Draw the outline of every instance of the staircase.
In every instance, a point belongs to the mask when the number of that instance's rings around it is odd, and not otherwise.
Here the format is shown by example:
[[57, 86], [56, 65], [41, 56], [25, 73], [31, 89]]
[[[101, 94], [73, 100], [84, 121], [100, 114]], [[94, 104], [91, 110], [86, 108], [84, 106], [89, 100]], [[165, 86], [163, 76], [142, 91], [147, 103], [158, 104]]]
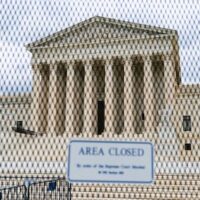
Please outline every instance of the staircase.
[[190, 174], [186, 175], [182, 174], [183, 175], [156, 175], [154, 184], [150, 185], [135, 185], [137, 186], [131, 185], [100, 185], [96, 184], [96, 185], [92, 184], [84, 185], [72, 185], [72, 200], [112, 200], [116, 199], [121, 200], [131, 200], [136, 199], [147, 200], [185, 200], [200, 200], [200, 174]]
[[[122, 185], [97, 184], [72, 184], [71, 191], [72, 196], [72, 200], [135, 200], [187, 200], [200, 200], [200, 173], [189, 173], [187, 174], [157, 174], [154, 179], [154, 183], [150, 185], [130, 185], [126, 184]], [[55, 190], [51, 191], [48, 190], [49, 186], [50, 179], [45, 181], [38, 182], [30, 186], [30, 200], [37, 200], [41, 199], [45, 200], [56, 199], [66, 199], [68, 190], [67, 185], [65, 178], [64, 178], [57, 181]], [[19, 196], [23, 196], [24, 190], [16, 187], [11, 190], [6, 192], [6, 194], [15, 195], [15, 200]], [[13, 186], [20, 186], [25, 179], [18, 179]], [[5, 182], [0, 186], [3, 187], [8, 186], [8, 180], [4, 180]], [[14, 199], [12, 198], [4, 198], [3, 200], [10, 199]], [[13, 180], [9, 185], [14, 184]]]

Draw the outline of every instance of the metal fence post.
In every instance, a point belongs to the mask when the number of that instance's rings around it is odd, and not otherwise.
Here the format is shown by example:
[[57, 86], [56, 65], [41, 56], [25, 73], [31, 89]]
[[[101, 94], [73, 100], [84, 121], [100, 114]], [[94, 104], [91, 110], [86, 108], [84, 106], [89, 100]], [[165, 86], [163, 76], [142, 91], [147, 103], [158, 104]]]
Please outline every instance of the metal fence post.
[[71, 196], [71, 183], [67, 183], [69, 184], [66, 186], [68, 186], [67, 199], [67, 200], [71, 200], [72, 199]]
[[26, 185], [25, 188], [24, 200], [29, 200], [29, 196], [30, 198], [29, 193], [29, 186], [27, 187]]
[[25, 190], [24, 196], [24, 200], [29, 200], [30, 194], [29, 190], [30, 188], [30, 180], [25, 180], [24, 184]]

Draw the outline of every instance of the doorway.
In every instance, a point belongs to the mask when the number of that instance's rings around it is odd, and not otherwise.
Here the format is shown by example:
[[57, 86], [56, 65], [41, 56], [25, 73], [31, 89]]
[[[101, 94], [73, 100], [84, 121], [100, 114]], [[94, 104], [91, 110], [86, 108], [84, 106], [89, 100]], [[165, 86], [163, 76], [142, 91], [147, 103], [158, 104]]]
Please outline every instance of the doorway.
[[98, 117], [97, 122], [97, 130], [98, 128], [97, 134], [99, 135], [103, 133], [104, 129], [105, 113], [105, 107], [104, 100], [98, 100], [98, 104], [97, 113]]

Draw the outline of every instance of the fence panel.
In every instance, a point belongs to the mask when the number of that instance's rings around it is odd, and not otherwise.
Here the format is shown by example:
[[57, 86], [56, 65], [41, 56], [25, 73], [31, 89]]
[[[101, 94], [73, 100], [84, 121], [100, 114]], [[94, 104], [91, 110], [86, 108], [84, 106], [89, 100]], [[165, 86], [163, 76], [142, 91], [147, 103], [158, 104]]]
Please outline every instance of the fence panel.
[[27, 200], [25, 199], [26, 189], [24, 185], [23, 185], [19, 186], [16, 186], [0, 189], [0, 200]]
[[23, 185], [18, 185], [10, 187], [7, 187], [0, 189], [0, 200], [52, 200], [64, 200], [69, 199], [69, 183], [64, 179], [52, 179], [54, 180], [50, 180], [35, 182], [28, 182]]
[[[0, 39], [0, 176], [9, 176], [14, 178], [6, 179], [0, 178], [0, 191], [1, 199], [21, 200], [26, 198], [31, 199], [62, 199], [69, 198], [69, 186], [66, 182], [58, 177], [67, 177], [68, 147], [72, 139], [82, 140], [109, 141], [148, 142], [152, 143], [154, 150], [154, 183], [150, 185], [137, 185], [73, 184], [72, 195], [75, 200], [119, 199], [128, 200], [132, 199], [195, 200], [200, 200], [199, 188], [200, 160], [200, 14], [200, 0], [118, 0], [1, 0]], [[125, 162], [132, 163], [129, 155], [120, 154], [117, 158], [120, 162], [119, 166], [123, 166]], [[95, 171], [96, 175], [102, 175], [102, 181], [109, 174], [118, 174], [121, 180], [121, 171], [108, 172], [103, 173]], [[24, 185], [23, 177], [42, 177], [29, 181]], [[103, 161], [97, 157], [97, 166], [108, 165], [107, 161]], [[78, 167], [77, 156], [71, 158]], [[88, 166], [87, 160], [84, 156], [83, 165]], [[76, 171], [81, 174], [79, 169], [73, 168], [76, 176]], [[133, 174], [139, 174], [136, 167]], [[127, 177], [131, 178], [125, 168]]]

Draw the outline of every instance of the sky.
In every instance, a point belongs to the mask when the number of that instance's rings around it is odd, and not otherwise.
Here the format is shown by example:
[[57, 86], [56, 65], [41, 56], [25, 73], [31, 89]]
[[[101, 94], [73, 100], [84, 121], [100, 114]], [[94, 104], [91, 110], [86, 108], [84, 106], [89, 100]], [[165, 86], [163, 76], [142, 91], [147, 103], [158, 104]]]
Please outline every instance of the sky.
[[31, 55], [24, 47], [24, 45], [72, 25], [96, 15], [124, 20], [132, 22], [158, 26], [166, 28], [177, 29], [179, 36], [179, 44], [180, 48], [179, 52], [181, 61], [181, 74], [183, 83], [200, 83], [200, 0], [1, 0], [0, 9], [1, 9], [0, 32], [0, 94], [11, 93], [30, 92], [32, 84], [31, 69], [30, 63]]

